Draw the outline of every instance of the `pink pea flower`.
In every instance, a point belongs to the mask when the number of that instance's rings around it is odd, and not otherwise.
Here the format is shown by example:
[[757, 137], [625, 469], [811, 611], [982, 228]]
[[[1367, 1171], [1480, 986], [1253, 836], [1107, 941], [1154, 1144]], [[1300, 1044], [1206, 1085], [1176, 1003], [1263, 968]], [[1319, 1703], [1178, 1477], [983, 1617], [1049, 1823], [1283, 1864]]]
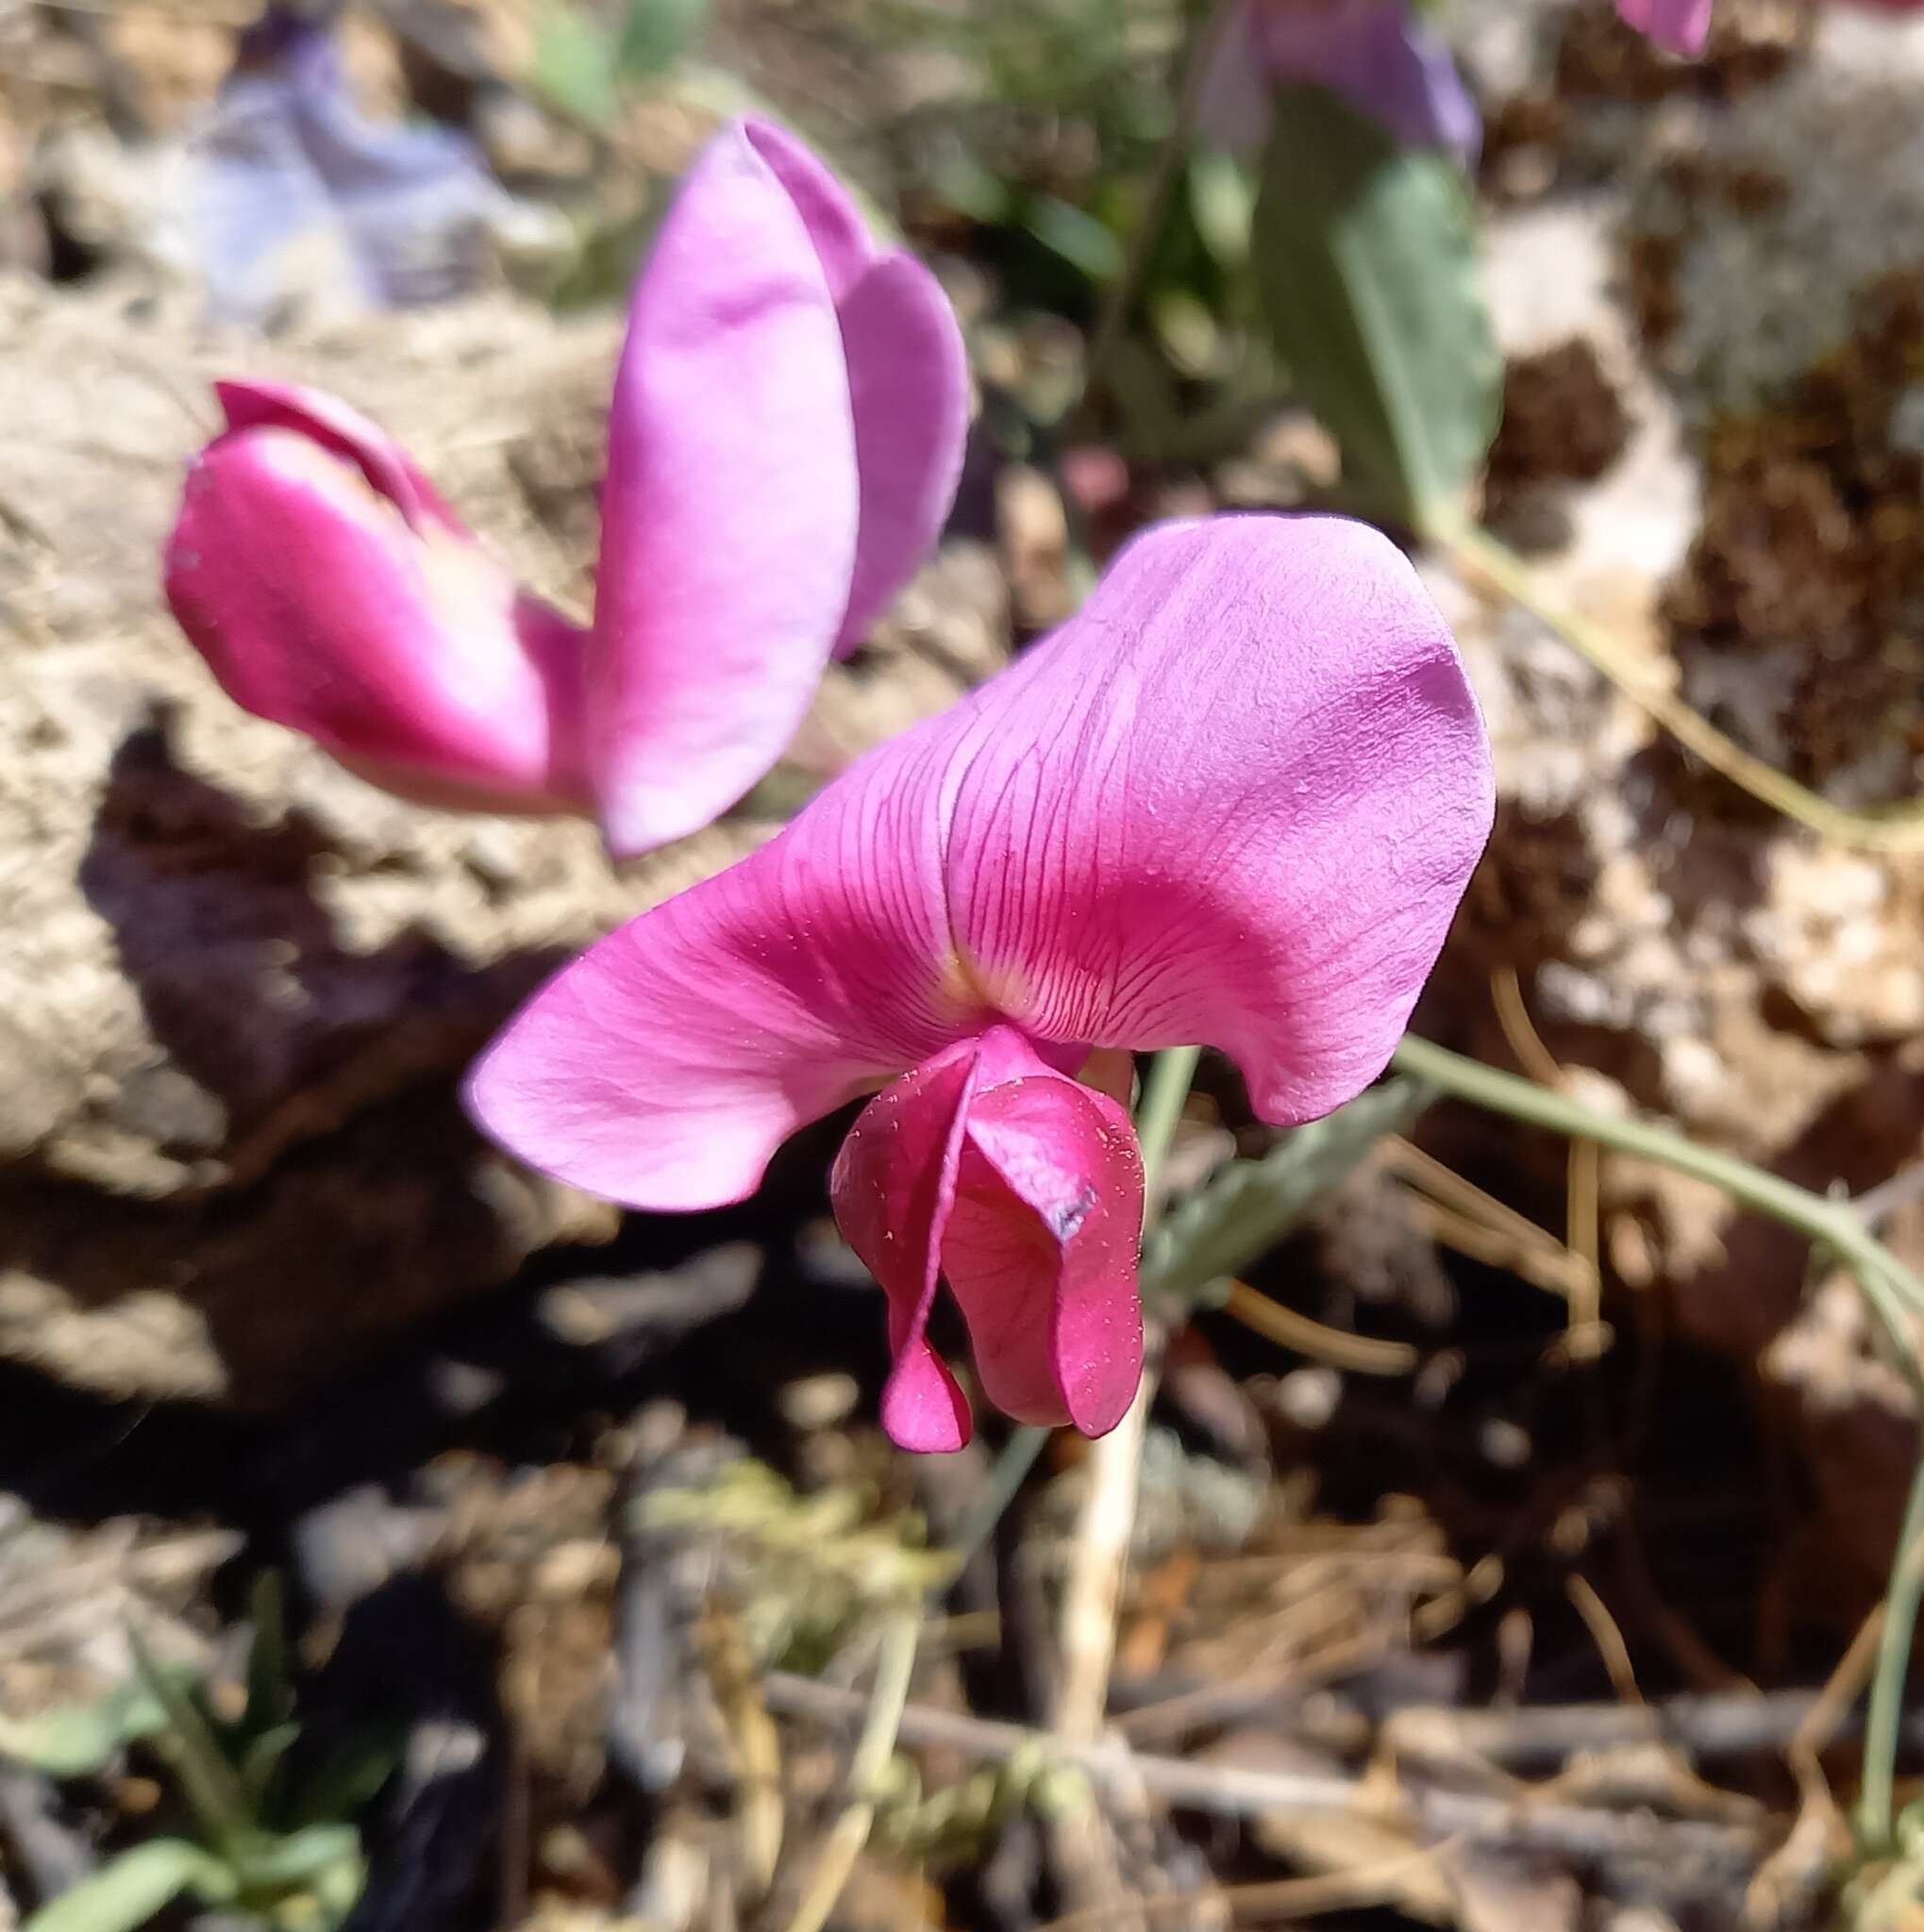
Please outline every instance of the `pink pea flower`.
[[1707, 41], [1712, 16], [1712, 0], [1616, 0], [1616, 10], [1624, 23], [1669, 52], [1692, 57], [1701, 52]]
[[907, 253], [878, 248], [832, 175], [775, 126], [746, 121], [723, 129], [695, 160], [636, 285], [611, 410], [594, 622], [583, 629], [513, 583], [392, 439], [346, 406], [315, 391], [265, 383], [226, 383], [218, 391], [229, 426], [194, 459], [165, 559], [165, 589], [176, 616], [230, 696], [251, 712], [305, 732], [349, 768], [403, 795], [472, 809], [594, 813], [616, 855], [639, 853], [702, 827], [743, 795], [786, 748], [832, 652], [851, 649], [940, 532], [960, 472], [968, 407], [966, 359], [953, 316], [932, 276]]
[[[1707, 42], [1713, 15], [1713, 0], [1616, 0], [1616, 10], [1624, 23], [1669, 52], [1691, 58], [1701, 53]], [[1917, 11], [1924, 0], [1860, 0], [1866, 10], [1900, 15]]]
[[881, 1404], [885, 1428], [905, 1448], [951, 1451], [969, 1437], [969, 1407], [926, 1334], [941, 1275], [962, 1307], [985, 1394], [1013, 1417], [1100, 1434], [1120, 1420], [1140, 1379], [1143, 1340], [1135, 1281], [1144, 1180], [1133, 1127], [1116, 1099], [1076, 1077], [1096, 1051], [1209, 1042], [1237, 1060], [1264, 1121], [1299, 1124], [1337, 1107], [1382, 1070], [1431, 965], [1492, 823], [1492, 773], [1483, 727], [1445, 625], [1404, 558], [1373, 529], [1342, 519], [1249, 516], [1165, 524], [1128, 544], [1078, 616], [965, 701], [867, 756], [755, 855], [635, 920], [557, 975], [512, 1021], [471, 1075], [470, 1107], [487, 1131], [532, 1164], [590, 1191], [647, 1210], [701, 1210], [745, 1198], [789, 1133], [871, 1091], [836, 1163], [830, 1191], [840, 1225], [887, 1294], [894, 1363]]
[[1268, 138], [1278, 88], [1309, 82], [1328, 88], [1405, 146], [1436, 146], [1453, 152], [1466, 168], [1474, 166], [1481, 142], [1481, 120], [1443, 40], [1414, 12], [1410, 0], [1234, 0], [1222, 20], [1198, 94], [1196, 124], [1221, 146], [1240, 153], [1258, 149]]

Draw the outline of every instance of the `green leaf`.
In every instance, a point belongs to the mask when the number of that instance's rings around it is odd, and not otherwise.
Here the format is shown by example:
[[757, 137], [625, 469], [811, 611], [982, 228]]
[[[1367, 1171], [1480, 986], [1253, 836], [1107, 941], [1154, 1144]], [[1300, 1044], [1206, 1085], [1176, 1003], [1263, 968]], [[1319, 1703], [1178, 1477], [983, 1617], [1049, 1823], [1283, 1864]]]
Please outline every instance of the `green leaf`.
[[303, 1825], [348, 1820], [360, 1815], [399, 1768], [406, 1751], [407, 1726], [398, 1720], [389, 1720], [352, 1730], [303, 1778], [287, 1809], [288, 1822]]
[[1054, 195], [1040, 192], [1028, 198], [1022, 209], [1022, 225], [1035, 241], [1093, 282], [1106, 282], [1120, 273], [1124, 252], [1115, 235], [1093, 215]]
[[324, 1887], [336, 1867], [351, 1867], [357, 1874], [362, 1869], [359, 1830], [349, 1824], [314, 1824], [288, 1834], [266, 1837], [236, 1858], [234, 1871], [243, 1890], [255, 1897]]
[[1144, 1247], [1141, 1276], [1146, 1300], [1188, 1304], [1217, 1279], [1235, 1275], [1285, 1234], [1318, 1199], [1341, 1183], [1382, 1136], [1405, 1130], [1433, 1095], [1417, 1080], [1397, 1076], [1371, 1088], [1326, 1118], [1290, 1131], [1270, 1153], [1259, 1159], [1231, 1161], [1158, 1224]]
[[1187, 185], [1191, 216], [1202, 243], [1218, 266], [1227, 271], [1238, 271], [1246, 264], [1250, 250], [1255, 190], [1242, 163], [1231, 156], [1213, 148], [1196, 152], [1188, 161]]
[[189, 1840], [159, 1838], [132, 1848], [38, 1909], [25, 1922], [21, 1932], [136, 1932], [184, 1891], [192, 1891], [204, 1905], [216, 1906], [232, 1901], [239, 1889], [233, 1874], [219, 1860]]
[[547, 0], [537, 25], [528, 79], [533, 88], [560, 110], [592, 126], [602, 127], [612, 120], [618, 105], [617, 75], [618, 50], [615, 38], [574, 0]]
[[257, 1577], [251, 1594], [252, 1640], [248, 1657], [245, 1712], [242, 1726], [249, 1735], [276, 1731], [292, 1718], [294, 1703], [288, 1652], [283, 1588], [278, 1574], [268, 1569]]
[[291, 1721], [248, 1739], [241, 1752], [237, 1767], [239, 1781], [253, 1812], [258, 1815], [266, 1809], [277, 1771], [286, 1756], [300, 1737], [300, 1725]]
[[621, 75], [638, 79], [654, 77], [670, 68], [694, 38], [705, 20], [708, 0], [629, 0], [616, 44], [616, 65]]
[[217, 1841], [250, 1829], [255, 1822], [251, 1803], [207, 1712], [193, 1695], [159, 1666], [137, 1631], [129, 1629], [128, 1640], [140, 1681], [165, 1712], [167, 1724], [153, 1736], [154, 1748], [166, 1760], [205, 1834]]
[[91, 1704], [63, 1707], [20, 1722], [0, 1717], [0, 1757], [10, 1757], [54, 1779], [80, 1777], [98, 1774], [125, 1743], [153, 1737], [165, 1729], [169, 1721], [166, 1707], [138, 1675]]
[[1380, 127], [1321, 88], [1297, 85], [1279, 93], [1253, 220], [1252, 238], [1258, 295], [1271, 336], [1296, 385], [1343, 447], [1347, 480], [1359, 485], [1372, 508], [1420, 528], [1430, 513], [1454, 510], [1487, 454], [1500, 412], [1502, 370], [1481, 291], [1470, 201], [1456, 163], [1435, 149], [1399, 147]]

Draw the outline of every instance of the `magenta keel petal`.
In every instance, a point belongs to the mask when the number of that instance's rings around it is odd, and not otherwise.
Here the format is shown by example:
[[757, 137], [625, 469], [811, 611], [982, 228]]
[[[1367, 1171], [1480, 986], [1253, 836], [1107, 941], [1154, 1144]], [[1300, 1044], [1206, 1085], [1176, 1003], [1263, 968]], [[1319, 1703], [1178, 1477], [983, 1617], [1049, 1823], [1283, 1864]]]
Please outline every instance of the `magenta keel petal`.
[[1712, 15], [1712, 0], [1617, 0], [1617, 12], [1624, 22], [1666, 50], [1685, 57], [1700, 54], [1708, 38]]
[[972, 1043], [946, 1052], [885, 1089], [862, 1110], [841, 1150], [830, 1180], [837, 1223], [888, 1297], [890, 1340], [895, 1360], [881, 1400], [883, 1427], [901, 1447], [922, 1451], [953, 1451], [970, 1440], [967, 1401], [927, 1339], [974, 1090], [977, 1057]]
[[1128, 1115], [1115, 1101], [1050, 1068], [1010, 1028], [987, 1036], [969, 1114], [958, 1191], [943, 1247], [944, 1269], [966, 1321], [985, 1392], [997, 1407], [1026, 1423], [1070, 1424], [1092, 1437], [1114, 1427], [1128, 1408], [1142, 1376], [1143, 1327], [1136, 1275], [1145, 1189], [1139, 1145]]
[[831, 1189], [839, 1225], [888, 1296], [895, 1365], [884, 1392], [882, 1421], [892, 1438], [908, 1449], [955, 1449], [968, 1439], [967, 1410], [952, 1377], [926, 1341], [939, 1274], [946, 1276], [968, 1325], [976, 1362], [988, 1399], [1012, 1418], [1101, 1434], [1122, 1418], [1140, 1380], [1143, 1343], [1135, 1269], [1143, 1203], [1142, 1167], [1132, 1126], [1117, 1103], [1056, 1071], [1009, 1027], [993, 1027], [982, 1038], [947, 1050], [887, 1088], [862, 1111], [836, 1162]]

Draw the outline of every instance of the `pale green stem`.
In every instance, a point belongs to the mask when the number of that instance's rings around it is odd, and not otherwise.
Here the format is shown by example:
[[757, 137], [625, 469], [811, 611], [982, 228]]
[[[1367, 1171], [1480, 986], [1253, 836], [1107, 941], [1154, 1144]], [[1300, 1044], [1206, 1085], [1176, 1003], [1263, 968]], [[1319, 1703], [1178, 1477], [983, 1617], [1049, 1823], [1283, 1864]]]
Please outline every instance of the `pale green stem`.
[[1200, 1048], [1195, 1045], [1166, 1048], [1156, 1055], [1146, 1081], [1136, 1118], [1145, 1178], [1145, 1232], [1156, 1220], [1157, 1178], [1170, 1147], [1199, 1061]]
[[1451, 512], [1430, 512], [1422, 518], [1422, 535], [1526, 609], [1580, 654], [1682, 746], [1748, 794], [1829, 840], [1863, 850], [1911, 853], [1924, 848], [1924, 801], [1911, 800], [1881, 810], [1862, 812], [1842, 808], [1741, 747], [1657, 678], [1656, 667], [1601, 626], [1594, 625], [1552, 597], [1528, 564], [1488, 532]]
[[1894, 1294], [1924, 1312], [1924, 1286], [1865, 1225], [1848, 1203], [1828, 1200], [1732, 1155], [1699, 1145], [1680, 1134], [1651, 1124], [1597, 1112], [1564, 1094], [1450, 1052], [1414, 1036], [1405, 1036], [1396, 1051], [1395, 1064], [1443, 1091], [1508, 1116], [1648, 1159], [1719, 1186], [1742, 1205], [1773, 1218], [1829, 1248], [1859, 1279], [1867, 1297], [1882, 1313], [1898, 1314]]
[[884, 1625], [869, 1707], [850, 1764], [848, 1783], [852, 1798], [825, 1842], [802, 1899], [788, 1925], [788, 1932], [820, 1932], [833, 1911], [873, 1826], [878, 1786], [892, 1758], [912, 1680], [921, 1628], [920, 1602], [898, 1607]]
[[1857, 1817], [1860, 1842], [1867, 1852], [1880, 1853], [1890, 1847], [1894, 1834], [1895, 1765], [1899, 1738], [1907, 1674], [1924, 1587], [1924, 1457], [1920, 1458], [1913, 1476], [1887, 1589], [1877, 1659], [1869, 1693]]
[[949, 1548], [960, 1571], [990, 1538], [1054, 1432], [1047, 1426], [1025, 1424], [1013, 1429], [1002, 1446], [982, 1496], [964, 1520]]
[[[1405, 1036], [1395, 1056], [1397, 1065], [1446, 1093], [1515, 1119], [1652, 1160], [1719, 1186], [1742, 1206], [1773, 1217], [1827, 1249], [1847, 1266], [1887, 1332], [1899, 1363], [1912, 1383], [1920, 1421], [1924, 1421], [1924, 1388], [1907, 1314], [1924, 1309], [1924, 1285], [1874, 1237], [1849, 1203], [1828, 1200], [1741, 1160], [1649, 1124], [1595, 1112], [1560, 1092], [1487, 1066], [1413, 1036]], [[1858, 1818], [1860, 1839], [1871, 1852], [1889, 1846], [1893, 1831], [1893, 1789], [1906, 1679], [1924, 1586], [1924, 1457], [1915, 1472], [1888, 1585], [1877, 1662], [1870, 1688]]]

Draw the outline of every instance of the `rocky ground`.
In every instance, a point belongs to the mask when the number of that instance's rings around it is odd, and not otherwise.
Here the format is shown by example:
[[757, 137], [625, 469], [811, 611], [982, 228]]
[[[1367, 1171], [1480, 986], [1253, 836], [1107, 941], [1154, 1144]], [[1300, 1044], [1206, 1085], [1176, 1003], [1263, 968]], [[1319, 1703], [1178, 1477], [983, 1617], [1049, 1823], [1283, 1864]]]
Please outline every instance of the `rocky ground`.
[[[289, 1578], [313, 1731], [372, 1709], [399, 1724], [405, 1767], [368, 1818], [374, 1876], [355, 1926], [786, 1924], [831, 1824], [878, 1623], [965, 1517], [986, 1462], [910, 1466], [872, 1427], [882, 1341], [872, 1292], [824, 1218], [828, 1132], [801, 1137], [749, 1208], [669, 1223], [618, 1215], [509, 1163], [462, 1124], [453, 1082], [516, 998], [569, 948], [740, 854], [853, 753], [949, 700], [1070, 604], [1074, 471], [1002, 434], [998, 399], [1080, 354], [1076, 330], [1010, 309], [994, 262], [931, 224], [971, 331], [986, 408], [956, 529], [865, 654], [834, 673], [785, 770], [720, 826], [615, 872], [584, 825], [444, 817], [380, 795], [222, 698], [159, 602], [155, 558], [217, 373], [276, 374], [336, 389], [401, 436], [463, 514], [537, 586], [578, 607], [594, 540], [599, 427], [617, 322], [503, 288], [406, 316], [294, 302], [266, 335], [214, 328], [152, 237], [163, 144], [219, 79], [230, 23], [129, 4], [97, 34], [0, 9], [0, 1712], [21, 1720], [126, 1681], [131, 1624], [172, 1661], [231, 1681], [252, 1576]], [[1853, 1760], [1849, 1721], [1811, 1707], [1883, 1591], [1916, 1430], [1848, 1284], [1707, 1187], [1445, 1108], [1376, 1153], [1248, 1281], [1313, 1324], [1279, 1341], [1218, 1311], [1177, 1338], [1149, 1443], [1113, 1707], [1144, 1766], [1107, 1790], [1122, 1874], [1167, 1923], [1460, 1924], [1468, 1932], [1819, 1924]], [[1446, 14], [1489, 113], [1482, 179], [1490, 289], [1510, 372], [1488, 512], [1548, 583], [1750, 750], [1852, 807], [1915, 796], [1924, 739], [1924, 195], [1917, 187], [1924, 27], [1759, 0], [1727, 6], [1703, 69], [1659, 64], [1597, 8], [1459, 5]], [[1819, 1190], [1870, 1191], [1916, 1166], [1924, 1108], [1924, 861], [1824, 844], [1699, 769], [1537, 621], [1428, 556], [1492, 725], [1502, 802], [1497, 836], [1420, 1017], [1437, 1039], [1675, 1124]], [[1059, 1444], [985, 1553], [950, 1588], [905, 1727], [921, 1790], [895, 1782], [834, 1924], [1031, 1927], [1048, 1918], [1061, 1791], [984, 1722], [1032, 1723], [1050, 1707], [1051, 1617], [1085, 1468]], [[834, 8], [721, 8], [707, 52], [790, 108], [879, 192], [941, 116], [944, 61]], [[143, 1832], [165, 1784], [140, 1746], [79, 1783], [0, 1767], [0, 1924]], [[1224, 462], [1133, 466], [1130, 510], [1300, 499], [1315, 485], [1315, 439], [1289, 418]], [[1254, 1136], [1227, 1069], [1207, 1070], [1178, 1156], [1193, 1176]], [[640, 108], [611, 168], [673, 165], [701, 108]], [[1282, 1802], [1284, 1781], [1402, 1774], [1407, 1810]], [[403, 85], [394, 35], [363, 21], [354, 58], [375, 93]], [[1924, 1196], [1899, 1186], [1883, 1232], [1924, 1265]], [[567, 161], [579, 132], [548, 116], [540, 152]]]

